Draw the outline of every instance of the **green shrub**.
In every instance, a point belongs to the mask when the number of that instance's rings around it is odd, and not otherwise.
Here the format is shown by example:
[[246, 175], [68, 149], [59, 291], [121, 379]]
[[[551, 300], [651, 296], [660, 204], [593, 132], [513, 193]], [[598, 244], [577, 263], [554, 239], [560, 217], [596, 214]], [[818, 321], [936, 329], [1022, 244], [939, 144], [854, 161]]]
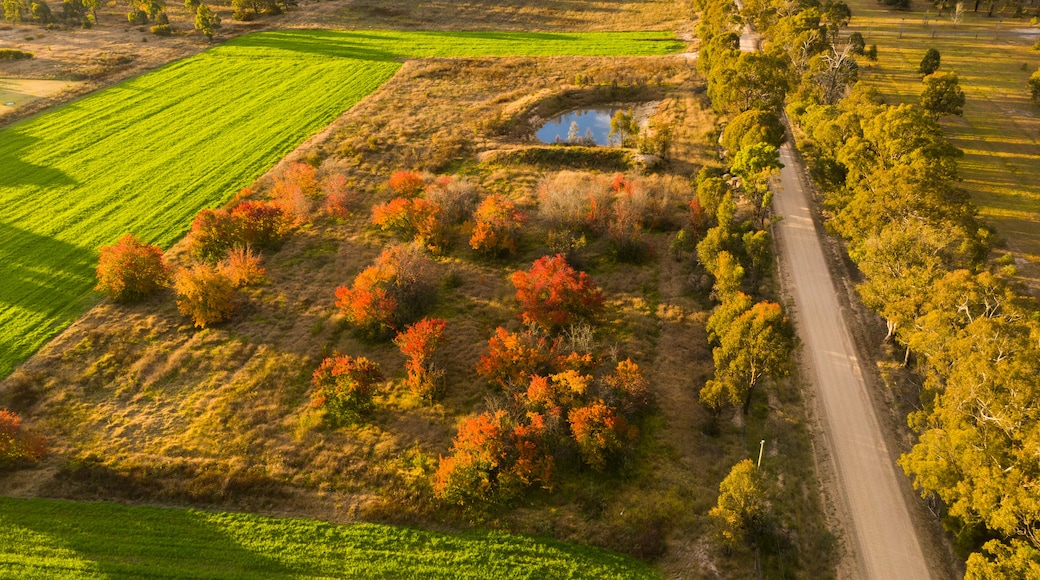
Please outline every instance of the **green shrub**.
[[157, 36], [167, 37], [172, 35], [172, 27], [168, 24], [159, 24], [151, 27], [151, 33]]
[[30, 59], [35, 56], [31, 53], [14, 49], [0, 49], [0, 61], [5, 60], [13, 60]]
[[138, 8], [128, 13], [127, 17], [130, 24], [135, 25], [144, 25], [148, 23], [148, 17], [147, 13], [143, 10]]

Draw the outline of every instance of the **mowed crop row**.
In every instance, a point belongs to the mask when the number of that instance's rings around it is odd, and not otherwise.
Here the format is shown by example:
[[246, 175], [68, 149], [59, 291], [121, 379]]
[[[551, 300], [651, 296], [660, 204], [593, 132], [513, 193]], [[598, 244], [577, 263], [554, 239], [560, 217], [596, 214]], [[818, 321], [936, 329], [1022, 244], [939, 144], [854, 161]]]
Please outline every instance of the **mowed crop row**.
[[221, 205], [308, 137], [384, 83], [400, 68], [402, 58], [565, 55], [584, 56], [653, 55], [679, 51], [683, 45], [666, 33], [500, 33], [285, 31], [247, 35], [0, 131], [0, 324], [0, 376], [4, 376], [91, 305], [97, 248], [131, 231], [146, 241], [168, 247], [182, 235], [199, 209]]
[[315, 520], [270, 518], [256, 515], [52, 500], [0, 498], [0, 570], [5, 578], [65, 578], [144, 577], [179, 578], [429, 578], [488, 579], [505, 578], [658, 578], [650, 567], [632, 559], [598, 549], [496, 532], [473, 532], [455, 535], [373, 524], [335, 525]]

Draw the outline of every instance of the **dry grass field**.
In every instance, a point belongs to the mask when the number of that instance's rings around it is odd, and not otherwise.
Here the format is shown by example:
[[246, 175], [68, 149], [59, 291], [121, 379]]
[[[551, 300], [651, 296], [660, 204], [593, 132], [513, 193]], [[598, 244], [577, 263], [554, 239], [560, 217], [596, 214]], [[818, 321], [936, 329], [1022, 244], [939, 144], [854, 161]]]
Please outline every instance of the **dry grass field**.
[[912, 10], [904, 12], [885, 9], [882, 4], [868, 0], [851, 0], [849, 4], [854, 15], [849, 30], [862, 32], [868, 44], [878, 45], [878, 64], [863, 63], [861, 78], [875, 87], [891, 102], [916, 102], [923, 87], [916, 69], [928, 48], [936, 48], [943, 58], [940, 70], [957, 72], [967, 99], [963, 117], [946, 117], [941, 122], [950, 141], [965, 152], [960, 164], [963, 186], [968, 189], [986, 221], [995, 227], [1019, 262], [1022, 278], [1035, 293], [1040, 292], [1040, 106], [1030, 102], [1026, 81], [1040, 65], [1040, 52], [1030, 49], [1040, 34], [1040, 28], [1030, 26], [1028, 18], [1016, 19], [997, 13], [987, 18], [984, 6], [976, 15], [967, 1], [963, 20], [954, 25], [948, 11], [940, 18], [930, 3], [915, 1]]
[[[112, 499], [240, 508], [264, 513], [314, 516], [333, 521], [364, 520], [455, 527], [475, 524], [606, 547], [654, 561], [665, 574], [686, 578], [728, 576], [752, 569], [753, 552], [741, 549], [728, 556], [714, 547], [706, 514], [729, 467], [767, 442], [765, 465], [778, 535], [762, 552], [766, 578], [829, 575], [834, 544], [823, 523], [797, 385], [788, 382], [761, 394], [743, 428], [724, 417], [717, 427], [696, 395], [713, 368], [703, 328], [709, 308], [706, 279], [688, 260], [676, 261], [667, 249], [674, 230], [648, 233], [653, 251], [642, 265], [610, 260], [606, 239], [595, 240], [582, 253], [584, 265], [609, 299], [596, 339], [603, 349], [634, 359], [647, 373], [656, 402], [634, 456], [614, 475], [563, 467], [554, 491], [530, 493], [519, 505], [463, 513], [431, 502], [428, 475], [449, 447], [459, 421], [491, 403], [494, 391], [472, 371], [496, 326], [517, 327], [514, 292], [507, 275], [546, 253], [545, 225], [538, 216], [536, 198], [538, 180], [565, 167], [556, 162], [518, 163], [510, 152], [540, 150], [530, 142], [538, 121], [583, 104], [660, 101], [652, 119], [675, 126], [674, 159], [649, 178], [662, 184], [676, 224], [684, 214], [691, 174], [711, 160], [705, 137], [715, 124], [690, 61], [679, 57], [552, 57], [408, 61], [396, 76], [288, 158], [320, 163], [322, 171], [345, 173], [361, 195], [360, 210], [347, 221], [315, 221], [267, 261], [267, 283], [248, 291], [231, 323], [198, 331], [176, 311], [169, 293], [131, 307], [102, 303], [0, 384], [0, 403], [21, 413], [30, 425], [51, 437], [54, 454], [37, 469], [6, 476], [0, 483], [10, 494]], [[438, 276], [455, 282], [442, 290], [432, 315], [448, 318], [447, 394], [435, 404], [425, 404], [403, 387], [403, 357], [391, 343], [365, 341], [352, 333], [334, 307], [334, 287], [347, 283], [391, 241], [368, 224], [368, 206], [392, 197], [384, 185], [391, 171], [403, 168], [466, 176], [487, 193], [505, 193], [532, 215], [516, 257], [499, 261], [476, 257], [461, 237], [434, 265]], [[369, 357], [386, 370], [373, 415], [362, 424], [331, 429], [309, 405], [309, 376], [321, 358], [334, 351]], [[639, 167], [604, 164], [597, 171], [639, 173]]]

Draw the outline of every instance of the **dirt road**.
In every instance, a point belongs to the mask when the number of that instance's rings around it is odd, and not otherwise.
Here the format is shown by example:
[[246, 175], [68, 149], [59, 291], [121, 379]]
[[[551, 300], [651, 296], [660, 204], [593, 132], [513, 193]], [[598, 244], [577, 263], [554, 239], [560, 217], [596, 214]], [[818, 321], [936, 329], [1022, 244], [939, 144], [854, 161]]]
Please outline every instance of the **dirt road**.
[[888, 449], [864, 379], [864, 373], [849, 331], [848, 322], [838, 302], [836, 291], [809, 208], [809, 196], [802, 180], [805, 174], [788, 145], [782, 146], [780, 186], [774, 197], [774, 210], [783, 217], [776, 228], [781, 262], [786, 271], [795, 308], [793, 315], [804, 350], [805, 376], [813, 382], [836, 473], [839, 497], [852, 521], [843, 522], [847, 539], [862, 578], [911, 580], [929, 578], [929, 569], [900, 487], [899, 474]]

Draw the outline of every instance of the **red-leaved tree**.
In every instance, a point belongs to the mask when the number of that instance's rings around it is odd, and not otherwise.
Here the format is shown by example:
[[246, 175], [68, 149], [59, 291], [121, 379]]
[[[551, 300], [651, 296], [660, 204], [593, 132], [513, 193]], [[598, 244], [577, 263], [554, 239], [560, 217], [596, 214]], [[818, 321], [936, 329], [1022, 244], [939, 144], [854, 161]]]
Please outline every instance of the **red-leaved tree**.
[[376, 387], [383, 377], [377, 364], [363, 357], [352, 357], [344, 355], [337, 355], [323, 360], [312, 376], [313, 387], [312, 407], [324, 409], [329, 420], [334, 423], [352, 422], [358, 419], [371, 408]]
[[517, 290], [516, 296], [522, 310], [521, 317], [525, 323], [534, 323], [548, 329], [561, 327], [571, 323], [578, 319], [589, 319], [603, 310], [603, 295], [586, 273], [577, 271], [568, 264], [562, 253], [554, 256], [545, 256], [535, 261], [529, 271], [519, 271], [514, 273], [511, 279]]
[[143, 243], [129, 233], [121, 237], [115, 245], [100, 247], [99, 262], [96, 271], [98, 282], [95, 289], [104, 293], [112, 299], [121, 302], [137, 300], [169, 285], [170, 279], [170, 272], [160, 247]]
[[194, 220], [189, 235], [189, 247], [193, 255], [199, 260], [214, 263], [225, 258], [231, 249], [237, 247], [248, 247], [261, 251], [273, 250], [278, 248], [294, 227], [293, 218], [281, 208], [270, 203], [259, 201], [244, 201], [229, 211], [222, 209], [201, 211]]
[[40, 436], [34, 435], [23, 428], [22, 421], [16, 414], [6, 409], [0, 409], [0, 468], [35, 462], [47, 454], [46, 439]]
[[336, 289], [336, 305], [349, 322], [373, 337], [384, 335], [418, 318], [435, 296], [435, 289], [430, 281], [429, 264], [418, 249], [408, 246], [394, 246], [383, 251], [374, 264], [358, 274], [351, 286], [343, 286]]
[[405, 331], [397, 334], [394, 342], [408, 359], [406, 363], [407, 375], [406, 383], [414, 393], [424, 397], [434, 397], [438, 392], [443, 371], [437, 369], [432, 360], [433, 354], [445, 341], [446, 320], [441, 319], [425, 318], [407, 327]]
[[526, 222], [527, 218], [525, 214], [517, 209], [514, 203], [498, 193], [485, 198], [479, 205], [473, 215], [474, 223], [474, 229], [470, 241], [470, 246], [475, 250], [488, 254], [497, 255], [505, 253], [515, 253], [517, 246], [521, 226]]

